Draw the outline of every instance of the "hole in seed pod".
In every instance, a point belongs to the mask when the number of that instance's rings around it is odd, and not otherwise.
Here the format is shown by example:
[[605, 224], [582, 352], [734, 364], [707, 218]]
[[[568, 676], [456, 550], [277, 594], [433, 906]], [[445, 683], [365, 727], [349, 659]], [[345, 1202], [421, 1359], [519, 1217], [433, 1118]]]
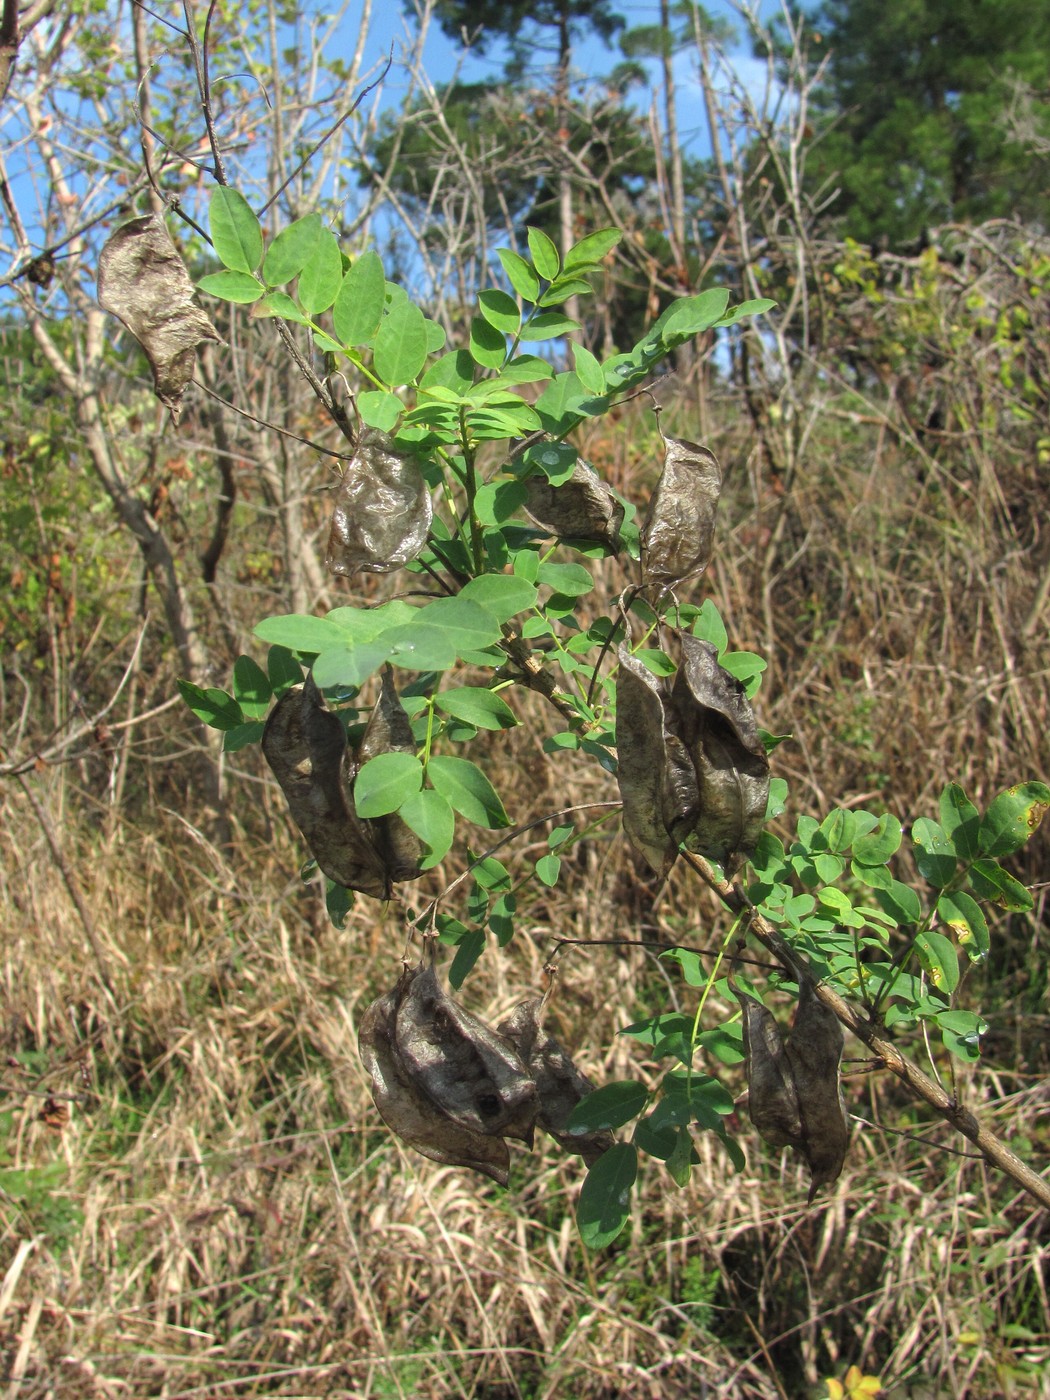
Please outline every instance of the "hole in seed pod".
[[501, 1112], [502, 1104], [498, 1096], [494, 1094], [482, 1094], [475, 1097], [475, 1103], [478, 1110], [484, 1118], [494, 1118]]

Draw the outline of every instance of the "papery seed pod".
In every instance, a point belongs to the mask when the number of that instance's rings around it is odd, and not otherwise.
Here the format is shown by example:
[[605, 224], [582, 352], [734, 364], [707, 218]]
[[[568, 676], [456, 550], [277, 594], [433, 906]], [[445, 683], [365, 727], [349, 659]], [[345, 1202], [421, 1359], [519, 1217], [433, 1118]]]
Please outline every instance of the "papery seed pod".
[[520, 1139], [531, 1146], [538, 1107], [536, 1085], [513, 1046], [442, 991], [432, 968], [426, 968], [405, 987], [398, 1004], [395, 1037], [399, 1058], [413, 1084], [458, 1124], [478, 1132]]
[[652, 497], [640, 533], [643, 584], [661, 591], [698, 576], [707, 566], [711, 557], [715, 519], [722, 482], [721, 471], [716, 458], [707, 448], [679, 439], [664, 437], [665, 455], [663, 470]]
[[543, 1001], [531, 1000], [521, 1004], [495, 1029], [513, 1044], [536, 1082], [539, 1104], [537, 1123], [568, 1152], [582, 1156], [589, 1167], [616, 1142], [611, 1131], [569, 1132], [568, 1121], [573, 1109], [594, 1087], [590, 1080], [578, 1070], [570, 1055], [558, 1041], [543, 1029], [540, 1018]]
[[803, 1142], [799, 1101], [791, 1066], [778, 1024], [767, 1006], [736, 987], [732, 987], [741, 1007], [746, 1079], [748, 1086], [748, 1114], [758, 1133], [768, 1145], [776, 1147], [791, 1146], [801, 1151]]
[[[439, 1163], [467, 1167], [477, 1171], [506, 1187], [509, 1179], [509, 1151], [504, 1139], [473, 1131], [452, 1120], [413, 1084], [398, 1056], [395, 1035], [397, 1006], [404, 990], [400, 986], [370, 1005], [362, 1018], [359, 1030], [359, 1051], [371, 1079], [372, 1094], [377, 1108], [387, 1126], [408, 1146]], [[405, 977], [414, 978], [417, 974], [411, 971]]]
[[174, 425], [179, 423], [182, 397], [194, 371], [197, 345], [207, 341], [221, 342], [221, 337], [203, 310], [194, 303], [195, 288], [161, 216], [153, 214], [129, 220], [108, 237], [99, 255], [97, 290], [99, 304], [118, 318], [142, 345], [153, 371], [156, 397], [168, 408]]
[[841, 1172], [849, 1140], [848, 1118], [841, 1094], [840, 1067], [844, 1044], [843, 1028], [834, 1013], [817, 998], [809, 981], [801, 986], [797, 1012], [788, 1045], [787, 1054], [797, 1092], [801, 1121], [801, 1151], [812, 1173], [811, 1200], [819, 1186], [834, 1182]]
[[682, 659], [670, 694], [675, 726], [692, 760], [699, 792], [698, 817], [685, 842], [689, 849], [725, 865], [735, 856], [751, 854], [764, 826], [769, 794], [769, 762], [742, 684], [719, 665], [714, 646], [687, 633], [681, 636]]
[[386, 572], [417, 559], [425, 546], [432, 519], [432, 504], [429, 489], [412, 454], [400, 450], [389, 436], [377, 429], [365, 428], [338, 487], [326, 553], [326, 565], [333, 574], [351, 577], [358, 572]]
[[355, 814], [348, 788], [346, 735], [339, 717], [324, 708], [318, 688], [310, 677], [303, 685], [293, 687], [282, 696], [268, 718], [262, 738], [262, 750], [283, 791], [290, 810], [321, 870], [338, 884], [379, 899], [390, 898], [390, 885], [386, 868], [374, 844], [368, 825]]
[[[417, 747], [412, 731], [411, 722], [398, 697], [392, 669], [388, 665], [383, 672], [380, 695], [370, 717], [362, 738], [358, 754], [359, 766], [380, 754], [394, 752], [415, 753]], [[421, 841], [397, 813], [372, 820], [378, 845], [391, 880], [396, 883], [419, 878], [423, 846]]]
[[591, 464], [579, 457], [570, 476], [564, 483], [555, 486], [542, 473], [527, 479], [525, 509], [535, 521], [560, 539], [569, 540], [580, 539], [597, 541], [615, 550], [619, 543], [619, 532], [625, 513], [623, 504], [599, 476]]
[[679, 841], [693, 828], [698, 812], [697, 782], [690, 756], [669, 724], [666, 687], [622, 643], [618, 649], [615, 735], [617, 750], [617, 776], [623, 807], [623, 827], [630, 841], [659, 875], [666, 875], [677, 855]]

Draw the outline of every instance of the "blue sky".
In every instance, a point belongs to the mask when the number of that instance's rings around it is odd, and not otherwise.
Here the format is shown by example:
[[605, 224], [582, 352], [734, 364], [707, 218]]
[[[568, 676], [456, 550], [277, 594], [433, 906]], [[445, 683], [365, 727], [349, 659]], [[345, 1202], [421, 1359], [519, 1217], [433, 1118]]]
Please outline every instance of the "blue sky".
[[[399, 0], [379, 0], [374, 11], [366, 52], [366, 64], [381, 62], [392, 47], [396, 64], [385, 82], [385, 105], [396, 102], [407, 86], [407, 77], [397, 60], [407, 51], [416, 30]], [[428, 77], [436, 86], [450, 79], [459, 63], [462, 78], [470, 82], [499, 76], [505, 55], [495, 44], [484, 58], [466, 54], [443, 34], [436, 22], [431, 23], [424, 52], [424, 64]], [[700, 106], [695, 54], [685, 51], [677, 57], [675, 67], [679, 101], [679, 117], [683, 140], [699, 154], [706, 154], [706, 126]], [[726, 0], [710, 0], [706, 8], [715, 18], [724, 18], [734, 25], [740, 38], [734, 49], [734, 67], [747, 84], [761, 86], [765, 78], [765, 64], [752, 58], [742, 23]], [[578, 44], [573, 57], [579, 79], [595, 81], [609, 72], [622, 57], [617, 44], [610, 47], [597, 38], [590, 38]], [[620, 4], [611, 7], [624, 16], [628, 27], [657, 25], [660, 14], [658, 0], [633, 0]], [[761, 0], [760, 13], [766, 19], [779, 9], [776, 0]], [[637, 89], [632, 100], [638, 105], [647, 108], [651, 95], [650, 89]], [[360, 6], [351, 6], [346, 21], [348, 33], [352, 31]]]

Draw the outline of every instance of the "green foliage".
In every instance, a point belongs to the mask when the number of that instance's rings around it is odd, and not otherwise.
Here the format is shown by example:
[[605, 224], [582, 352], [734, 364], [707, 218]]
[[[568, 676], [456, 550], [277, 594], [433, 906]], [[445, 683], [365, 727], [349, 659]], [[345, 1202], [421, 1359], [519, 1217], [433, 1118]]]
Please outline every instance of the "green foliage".
[[1029, 147], [1011, 137], [1004, 121], [1016, 83], [1034, 93], [1045, 92], [1050, 81], [1050, 21], [1045, 8], [1012, 0], [989, 7], [974, 0], [926, 0], [906, 6], [887, 6], [876, 0], [826, 0], [809, 21], [828, 62], [817, 106], [828, 116], [828, 128], [810, 154], [808, 173], [814, 187], [832, 185], [841, 191], [831, 211], [845, 233], [868, 244], [886, 242], [893, 248], [917, 244], [928, 228], [948, 222], [1011, 217], [1047, 223], [1047, 158], [1037, 147], [1047, 134], [1044, 106]]
[[[633, 652], [651, 675], [673, 681], [677, 663], [660, 642], [667, 629], [688, 630], [713, 647], [719, 664], [751, 698], [760, 688], [766, 662], [754, 653], [731, 649], [728, 630], [711, 600], [681, 604], [670, 590], [650, 599], [627, 593], [621, 617], [600, 613], [592, 561], [619, 550], [629, 561], [638, 541], [629, 524], [602, 543], [552, 537], [527, 511], [531, 481], [563, 487], [578, 469], [573, 430], [607, 413], [671, 352], [699, 335], [769, 309], [767, 299], [732, 307], [723, 288], [677, 299], [630, 350], [600, 359], [572, 343], [572, 369], [560, 368], [556, 342], [577, 332], [577, 323], [556, 308], [582, 294], [619, 237], [613, 229], [591, 233], [562, 255], [542, 228], [528, 230], [528, 257], [503, 249], [499, 258], [511, 289], [482, 288], [464, 346], [446, 349], [442, 333], [401, 289], [387, 281], [375, 251], [344, 260], [332, 235], [310, 216], [265, 243], [247, 203], [225, 192], [212, 203], [218, 250], [230, 273], [253, 280], [270, 313], [309, 328], [316, 344], [362, 385], [358, 408], [420, 472], [437, 503], [427, 541], [409, 569], [441, 584], [440, 596], [334, 608], [324, 617], [291, 614], [263, 619], [255, 635], [271, 645], [265, 668], [247, 656], [235, 663], [233, 693], [179, 682], [185, 702], [233, 748], [258, 740], [270, 705], [308, 669], [336, 712], [356, 721], [362, 690], [384, 666], [393, 666], [414, 745], [366, 757], [353, 780], [353, 805], [361, 821], [399, 821], [422, 842], [421, 870], [436, 866], [453, 846], [458, 820], [488, 831], [510, 827], [513, 813], [468, 751], [481, 733], [496, 734], [518, 723], [510, 686], [532, 682], [530, 645], [540, 641], [563, 726], [543, 741], [547, 753], [574, 748], [615, 773], [615, 647], [628, 636], [625, 617], [639, 626]], [[986, 1022], [963, 999], [963, 968], [987, 959], [992, 935], [981, 903], [1028, 910], [1032, 897], [1002, 865], [1036, 829], [1050, 799], [1043, 783], [1028, 781], [1000, 794], [982, 814], [953, 783], [942, 792], [936, 817], [920, 816], [907, 829], [892, 813], [838, 808], [821, 821], [801, 816], [788, 842], [766, 829], [751, 859], [747, 897], [821, 977], [886, 1030], [931, 1026], [954, 1058], [975, 1060]], [[666, 1066], [650, 1087], [633, 1080], [606, 1085], [582, 1100], [569, 1121], [569, 1135], [633, 1126], [630, 1139], [601, 1154], [586, 1179], [578, 1209], [581, 1235], [594, 1248], [610, 1243], [624, 1227], [640, 1156], [656, 1159], [679, 1188], [690, 1178], [697, 1131], [715, 1134], [734, 1167], [743, 1165], [743, 1150], [727, 1129], [734, 1098], [720, 1076], [746, 1058], [739, 1012], [720, 1022], [707, 1011], [712, 990], [727, 1000], [723, 964], [735, 927], [711, 965], [688, 946], [662, 955], [697, 1001], [693, 1014], [659, 1010], [623, 1030]], [[459, 988], [491, 940], [504, 947], [514, 935], [519, 891], [494, 855], [473, 855], [462, 918], [434, 910], [429, 926], [454, 952], [448, 979]], [[566, 846], [586, 833], [556, 825], [530, 875], [540, 889], [558, 884]], [[345, 919], [350, 896], [329, 884], [327, 900], [334, 921]], [[786, 783], [771, 782], [767, 821], [785, 809]], [[239, 291], [207, 277], [201, 287], [236, 301]], [[481, 469], [481, 450], [502, 443], [494, 468]], [[899, 862], [912, 859], [925, 886], [915, 887]], [[556, 348], [549, 356], [523, 352], [525, 343]], [[526, 399], [522, 386], [540, 383], [543, 391]]]

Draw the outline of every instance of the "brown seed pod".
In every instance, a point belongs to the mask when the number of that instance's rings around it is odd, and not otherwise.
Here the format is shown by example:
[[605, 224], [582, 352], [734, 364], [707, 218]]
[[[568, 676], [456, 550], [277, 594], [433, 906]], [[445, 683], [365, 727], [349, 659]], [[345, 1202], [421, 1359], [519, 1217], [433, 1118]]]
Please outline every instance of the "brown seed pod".
[[807, 981], [800, 989], [799, 1003], [787, 1050], [787, 1055], [796, 1087], [801, 1119], [801, 1151], [809, 1166], [812, 1176], [810, 1200], [821, 1185], [834, 1182], [841, 1173], [849, 1138], [848, 1120], [840, 1089], [840, 1067], [844, 1044], [843, 1029], [836, 1016], [817, 998], [811, 985]]
[[525, 509], [535, 521], [560, 539], [581, 539], [598, 541], [614, 550], [618, 548], [619, 532], [625, 515], [624, 507], [607, 484], [603, 482], [591, 464], [580, 458], [576, 462], [568, 480], [556, 487], [542, 474], [527, 478]]
[[262, 750], [283, 791], [290, 810], [321, 870], [338, 884], [382, 900], [390, 898], [390, 881], [367, 824], [355, 814], [348, 788], [346, 735], [340, 719], [325, 708], [317, 687], [311, 678], [283, 694], [268, 718], [262, 738]]
[[99, 304], [118, 318], [142, 345], [153, 371], [156, 397], [168, 408], [174, 425], [180, 420], [182, 397], [194, 371], [197, 345], [209, 341], [221, 342], [221, 337], [204, 311], [194, 303], [194, 286], [161, 216], [153, 214], [131, 220], [117, 228], [104, 245], [99, 256], [97, 291]]
[[[383, 672], [380, 694], [364, 732], [358, 754], [359, 766], [380, 754], [394, 752], [415, 753], [417, 747], [412, 731], [411, 722], [398, 697], [392, 669], [388, 665]], [[378, 846], [392, 882], [398, 883], [419, 878], [423, 844], [408, 825], [395, 813], [372, 821]]]
[[[397, 1007], [404, 990], [400, 982], [395, 989], [369, 1006], [362, 1019], [359, 1031], [359, 1050], [372, 1082], [372, 1093], [377, 1109], [389, 1128], [406, 1144], [430, 1159], [444, 1164], [468, 1167], [507, 1187], [509, 1175], [509, 1149], [502, 1138], [473, 1131], [452, 1120], [416, 1086], [402, 1064], [397, 1050], [395, 1034]], [[414, 979], [417, 974], [409, 971], [404, 978]]]
[[712, 549], [715, 519], [723, 477], [716, 458], [708, 449], [694, 443], [664, 436], [665, 456], [663, 470], [650, 502], [640, 534], [643, 584], [661, 591], [698, 576], [709, 565]]
[[571, 1057], [561, 1044], [543, 1029], [541, 1022], [542, 1000], [531, 1000], [518, 1005], [496, 1030], [514, 1045], [536, 1083], [539, 1102], [538, 1124], [568, 1152], [582, 1156], [588, 1165], [592, 1164], [617, 1141], [609, 1130], [570, 1133], [567, 1125], [572, 1110], [594, 1087], [590, 1080], [578, 1070]]
[[732, 987], [741, 1005], [746, 1078], [748, 1085], [748, 1113], [758, 1133], [768, 1145], [776, 1147], [791, 1146], [801, 1151], [803, 1140], [798, 1096], [791, 1067], [778, 1024], [767, 1006], [736, 987]]
[[399, 449], [388, 435], [375, 428], [364, 429], [338, 488], [326, 553], [326, 565], [333, 574], [350, 577], [359, 572], [386, 572], [417, 559], [425, 546], [432, 519], [432, 504], [429, 490], [413, 456]]
[[769, 763], [743, 685], [718, 664], [716, 648], [688, 633], [681, 636], [682, 659], [670, 695], [676, 729], [693, 761], [699, 793], [698, 815], [690, 833], [684, 838], [689, 849], [724, 864], [736, 856], [752, 852], [764, 826], [769, 794]]
[[536, 1085], [513, 1046], [441, 990], [433, 968], [425, 968], [406, 985], [398, 1003], [395, 1038], [400, 1061], [412, 1083], [456, 1123], [482, 1134], [515, 1137], [531, 1146], [538, 1107]]
[[697, 782], [690, 756], [669, 723], [666, 688], [622, 643], [618, 650], [615, 735], [617, 748], [618, 781], [623, 807], [624, 830], [633, 845], [659, 875], [666, 875], [676, 859], [679, 841], [694, 827], [698, 812]]

